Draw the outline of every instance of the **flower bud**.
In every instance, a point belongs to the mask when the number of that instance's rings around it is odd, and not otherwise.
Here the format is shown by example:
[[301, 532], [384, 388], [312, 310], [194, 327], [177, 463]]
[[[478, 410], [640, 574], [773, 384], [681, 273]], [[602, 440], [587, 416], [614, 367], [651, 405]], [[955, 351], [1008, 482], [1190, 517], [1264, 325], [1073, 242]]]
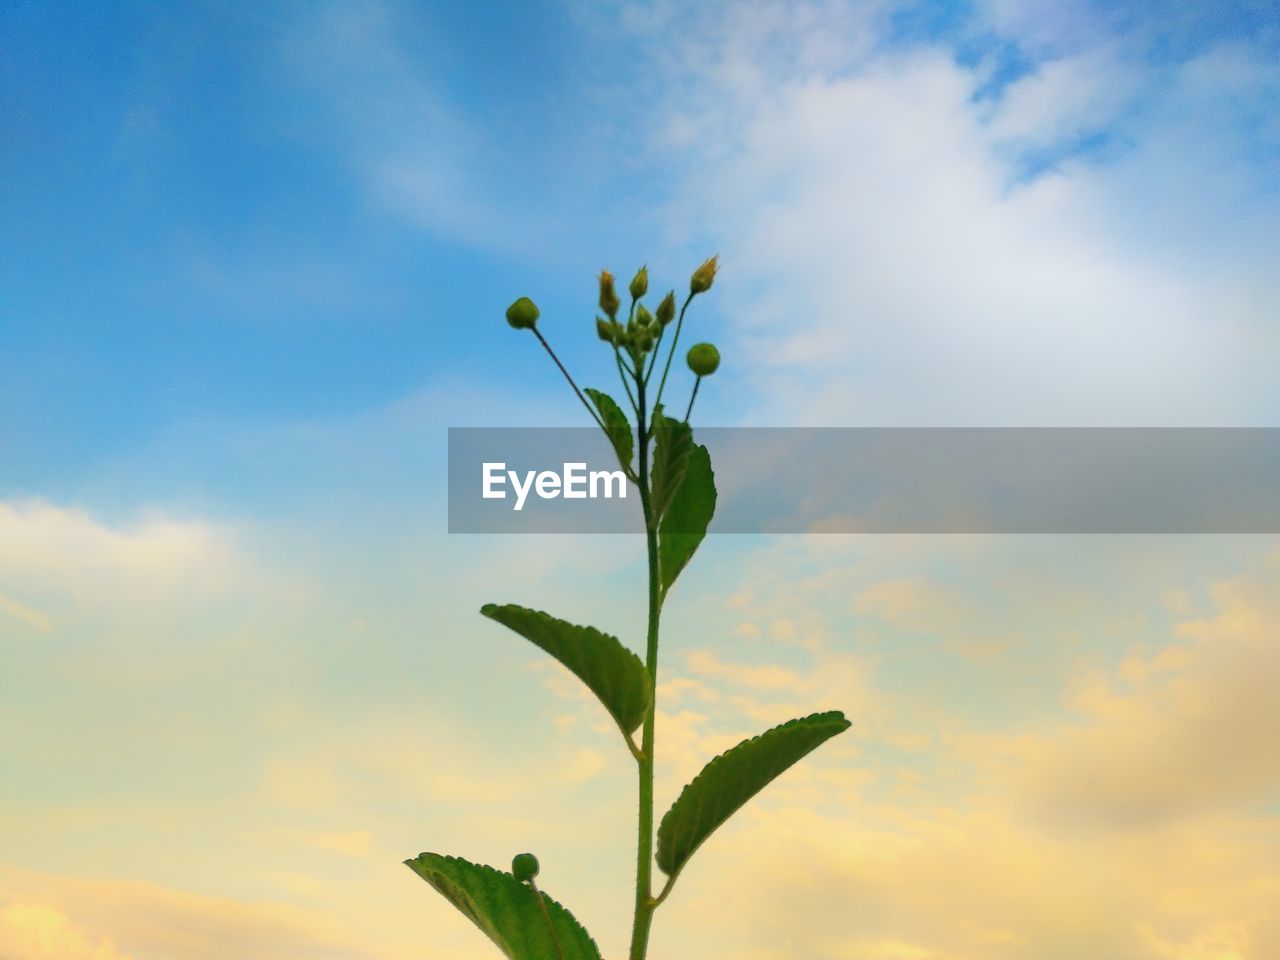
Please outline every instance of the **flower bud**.
[[615, 317], [620, 306], [620, 302], [615, 289], [613, 275], [606, 270], [601, 272], [599, 279], [600, 294], [599, 299], [600, 308], [611, 318]]
[[644, 296], [648, 288], [647, 266], [642, 266], [630, 283], [629, 290], [632, 299], [638, 299]]
[[670, 291], [664, 298], [657, 307], [656, 316], [657, 321], [664, 327], [670, 323], [675, 317], [676, 312], [674, 292]]
[[653, 316], [643, 304], [638, 304], [636, 312], [636, 320], [637, 326], [641, 329], [648, 329], [655, 326], [655, 321]]
[[720, 360], [719, 352], [715, 346], [709, 343], [699, 343], [689, 349], [686, 360], [690, 370], [700, 377], [709, 376], [717, 370]]
[[517, 880], [521, 882], [530, 881], [539, 874], [539, 864], [537, 859], [532, 853], [521, 853], [514, 857], [512, 863], [512, 873]]
[[599, 338], [603, 341], [609, 343], [617, 343], [622, 333], [622, 327], [615, 321], [607, 321], [597, 316], [596, 321], [596, 327]]
[[536, 322], [540, 315], [538, 308], [529, 297], [522, 297], [512, 303], [506, 312], [506, 319], [511, 327], [517, 329], [531, 329], [536, 326]]
[[702, 293], [711, 288], [718, 268], [718, 255], [705, 261], [691, 276], [690, 289], [692, 294]]

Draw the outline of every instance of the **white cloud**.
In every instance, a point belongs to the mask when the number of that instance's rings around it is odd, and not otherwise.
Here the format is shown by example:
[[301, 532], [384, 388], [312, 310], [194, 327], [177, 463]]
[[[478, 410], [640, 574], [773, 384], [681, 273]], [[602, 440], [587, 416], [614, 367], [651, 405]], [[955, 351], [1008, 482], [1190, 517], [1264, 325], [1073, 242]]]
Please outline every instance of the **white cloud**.
[[152, 515], [127, 523], [110, 523], [81, 509], [38, 500], [0, 501], [0, 579], [7, 585], [0, 600], [0, 624], [16, 622], [43, 633], [102, 614], [103, 610], [137, 611], [222, 596], [242, 573], [232, 533], [203, 521]]
[[[946, 47], [922, 45], [872, 54], [856, 39], [838, 66], [828, 58], [807, 69], [769, 53], [769, 45], [802, 47], [824, 29], [796, 17], [758, 38], [748, 13], [737, 10], [688, 44], [707, 60], [688, 56], [665, 104], [668, 117], [697, 133], [681, 156], [669, 225], [681, 243], [714, 244], [724, 256], [718, 308], [732, 320], [725, 367], [746, 372], [757, 401], [742, 413], [753, 422], [852, 424], [1092, 425], [1265, 423], [1278, 398], [1274, 380], [1256, 357], [1274, 355], [1277, 334], [1259, 319], [1280, 296], [1274, 274], [1261, 269], [1277, 255], [1277, 240], [1261, 226], [1280, 214], [1261, 164], [1247, 160], [1253, 120], [1239, 107], [1197, 93], [1197, 78], [1208, 73], [1214, 85], [1269, 84], [1255, 49], [1232, 48], [1245, 65], [1227, 68], [1213, 50], [1186, 64], [1146, 65], [1117, 33], [1084, 31], [1069, 51], [1008, 86], [996, 100], [976, 98], [989, 65], [963, 66]], [[1073, 155], [1073, 142], [1098, 132], [1114, 138], [1103, 154]], [[1027, 151], [1048, 151], [1052, 166], [1026, 182]], [[754, 64], [745, 75], [731, 68], [741, 58]]]
[[1052, 53], [1088, 45], [1117, 24], [1114, 10], [1110, 15], [1088, 0], [985, 0], [974, 7], [980, 22], [1004, 36], [1011, 37], [1036, 54]]
[[1151, 92], [1144, 87], [1142, 71], [1119, 56], [1115, 50], [1103, 47], [1042, 64], [1032, 73], [1007, 85], [993, 109], [988, 131], [996, 142], [1007, 139], [1019, 141], [1021, 146], [1054, 147], [1072, 139], [1097, 133], [1108, 128], [1117, 121], [1138, 95]]
[[85, 510], [55, 505], [46, 501], [31, 500], [0, 503], [0, 568], [10, 574], [20, 569], [43, 575], [93, 576], [114, 573], [150, 579], [183, 576], [198, 568], [206, 574], [212, 568], [227, 567], [230, 551], [225, 536], [206, 523], [153, 516], [128, 525], [111, 525], [98, 520]]

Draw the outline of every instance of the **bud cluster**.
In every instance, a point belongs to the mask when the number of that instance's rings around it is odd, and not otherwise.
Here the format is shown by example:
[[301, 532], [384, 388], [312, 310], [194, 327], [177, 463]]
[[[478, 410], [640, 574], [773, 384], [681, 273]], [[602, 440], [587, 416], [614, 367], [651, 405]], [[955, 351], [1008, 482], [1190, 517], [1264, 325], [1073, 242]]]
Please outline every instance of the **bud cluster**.
[[[660, 400], [683, 324], [684, 313], [694, 297], [712, 288], [718, 269], [718, 256], [713, 256], [702, 263], [690, 277], [689, 293], [678, 313], [674, 290], [668, 291], [653, 312], [641, 301], [649, 291], [648, 266], [641, 266], [627, 286], [632, 303], [625, 319], [618, 319], [622, 303], [617, 291], [615, 275], [603, 269], [598, 276], [598, 306], [603, 315], [594, 317], [598, 339], [614, 347], [626, 389], [631, 396], [629, 377], [642, 388], [658, 364], [656, 355], [646, 362], [663, 340], [667, 327], [675, 323], [667, 359], [658, 386], [656, 402]], [[604, 424], [536, 326], [540, 311], [530, 298], [521, 297], [508, 308], [506, 318], [512, 328], [531, 330], [559, 367], [585, 407], [603, 428]], [[712, 344], [696, 344], [686, 355], [687, 366], [700, 380], [716, 371], [720, 355]], [[689, 410], [698, 391], [695, 383]]]

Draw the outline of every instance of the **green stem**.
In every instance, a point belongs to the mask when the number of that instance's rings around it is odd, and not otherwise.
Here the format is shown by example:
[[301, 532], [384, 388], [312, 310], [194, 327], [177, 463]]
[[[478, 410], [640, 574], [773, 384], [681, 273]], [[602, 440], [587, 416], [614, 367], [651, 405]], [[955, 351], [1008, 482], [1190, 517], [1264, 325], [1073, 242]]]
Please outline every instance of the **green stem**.
[[670, 875], [657, 897], [653, 899], [652, 904], [654, 910], [664, 902], [671, 891], [679, 872], [678, 870], [677, 873]]
[[690, 420], [691, 413], [698, 391], [702, 378], [700, 375], [695, 381], [695, 385], [692, 391], [688, 407], [686, 413], [685, 420], [686, 424]]
[[632, 391], [630, 384], [627, 379], [626, 372], [621, 356], [621, 351], [616, 342], [613, 345], [618, 370], [633, 411], [638, 417], [639, 413], [637, 401]]
[[661, 402], [662, 395], [680, 334], [686, 309], [695, 295], [691, 291], [681, 308], [675, 331], [664, 369], [655, 401], [655, 409]]
[[580, 401], [607, 436], [609, 432], [602, 419], [580, 390], [570, 374], [538, 329], [533, 327], [533, 332], [539, 341], [560, 370]]
[[648, 564], [648, 622], [646, 664], [654, 697], [644, 721], [640, 756], [638, 762], [638, 821], [635, 908], [629, 960], [645, 960], [654, 907], [651, 889], [653, 859], [654, 753], [660, 605], [657, 534], [650, 502], [650, 479], [648, 475], [648, 432], [644, 376], [637, 376], [639, 461], [639, 485], [645, 523]]
[[658, 336], [654, 344], [653, 351], [644, 375], [646, 385], [649, 381], [653, 370], [656, 365], [657, 359], [662, 343], [666, 327], [664, 326], [659, 328]]

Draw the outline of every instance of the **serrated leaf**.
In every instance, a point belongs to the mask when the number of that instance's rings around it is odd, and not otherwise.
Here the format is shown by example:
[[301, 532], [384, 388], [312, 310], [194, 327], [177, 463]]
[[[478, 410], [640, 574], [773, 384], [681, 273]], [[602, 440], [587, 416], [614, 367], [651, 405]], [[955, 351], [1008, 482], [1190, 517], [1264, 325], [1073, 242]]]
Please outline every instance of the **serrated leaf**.
[[625, 414], [615, 401], [606, 393], [587, 387], [584, 392], [591, 398], [601, 416], [611, 443], [624, 470], [630, 473], [634, 447], [632, 428]]
[[690, 456], [694, 446], [689, 423], [665, 417], [660, 406], [655, 409], [653, 430], [655, 437], [654, 457], [651, 475], [650, 507], [654, 521], [660, 521], [682, 482], [686, 473]]
[[689, 457], [684, 479], [675, 493], [660, 524], [659, 533], [659, 564], [663, 594], [667, 592], [690, 560], [703, 539], [714, 513], [717, 495], [709, 452], [705, 446], [695, 445]]
[[657, 864], [668, 875], [675, 875], [704, 841], [734, 813], [771, 781], [828, 739], [846, 730], [851, 725], [840, 711], [831, 711], [790, 721], [742, 743], [712, 760], [684, 790], [662, 820], [658, 830]]
[[652, 699], [651, 683], [647, 670], [637, 655], [628, 649], [616, 638], [593, 628], [574, 625], [541, 612], [516, 605], [487, 604], [480, 610], [483, 615], [508, 627], [548, 653], [581, 679], [596, 695], [625, 734], [631, 734], [641, 725]]
[[404, 862], [448, 900], [494, 942], [510, 960], [559, 960], [558, 944], [564, 960], [601, 960], [599, 951], [590, 935], [567, 910], [554, 900], [543, 893], [547, 916], [543, 914], [534, 889], [506, 872], [458, 858], [423, 852], [416, 858]]

